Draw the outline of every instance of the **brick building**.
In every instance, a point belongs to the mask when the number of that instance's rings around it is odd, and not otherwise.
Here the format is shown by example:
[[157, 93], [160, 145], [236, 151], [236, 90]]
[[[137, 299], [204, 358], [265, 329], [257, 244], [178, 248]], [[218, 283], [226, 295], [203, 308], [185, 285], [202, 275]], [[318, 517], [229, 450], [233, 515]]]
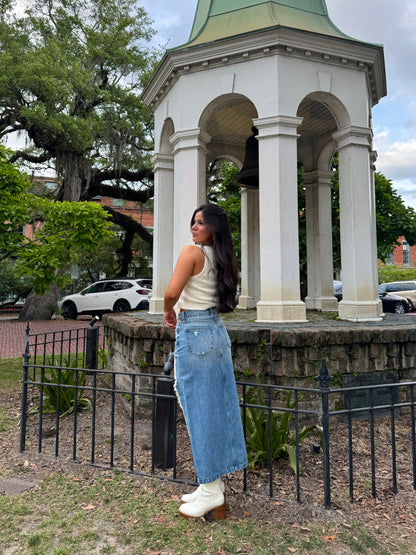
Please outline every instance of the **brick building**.
[[406, 240], [404, 236], [400, 236], [398, 240], [400, 244], [395, 247], [393, 252], [386, 260], [387, 264], [393, 264], [398, 266], [409, 267], [416, 267], [416, 245], [411, 246]]

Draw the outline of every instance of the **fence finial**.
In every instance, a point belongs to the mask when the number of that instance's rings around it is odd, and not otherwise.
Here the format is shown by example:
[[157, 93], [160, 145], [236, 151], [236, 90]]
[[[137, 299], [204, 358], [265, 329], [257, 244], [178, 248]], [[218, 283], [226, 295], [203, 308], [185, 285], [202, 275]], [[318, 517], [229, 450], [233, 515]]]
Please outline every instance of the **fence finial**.
[[321, 367], [319, 376], [316, 376], [315, 380], [319, 381], [320, 388], [321, 390], [325, 390], [329, 389], [330, 382], [333, 380], [333, 376], [330, 376], [329, 373], [326, 363], [326, 359], [322, 359]]

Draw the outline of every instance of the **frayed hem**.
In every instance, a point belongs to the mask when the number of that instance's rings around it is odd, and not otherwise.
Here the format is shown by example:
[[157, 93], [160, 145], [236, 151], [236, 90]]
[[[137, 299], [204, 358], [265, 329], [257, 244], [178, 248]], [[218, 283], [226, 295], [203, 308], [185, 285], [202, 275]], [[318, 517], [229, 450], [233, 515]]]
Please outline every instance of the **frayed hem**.
[[208, 478], [199, 478], [197, 474], [197, 480], [198, 484], [205, 484], [213, 482], [225, 475], [241, 470], [243, 470], [248, 467], [248, 462], [243, 462], [245, 463], [235, 465], [232, 467], [227, 469], [220, 473], [218, 473]]

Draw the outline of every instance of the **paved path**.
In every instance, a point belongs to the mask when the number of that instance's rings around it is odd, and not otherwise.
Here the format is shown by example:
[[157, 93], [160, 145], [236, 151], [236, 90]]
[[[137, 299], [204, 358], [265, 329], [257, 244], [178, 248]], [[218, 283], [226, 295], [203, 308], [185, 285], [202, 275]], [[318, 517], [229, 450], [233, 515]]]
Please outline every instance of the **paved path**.
[[[24, 349], [24, 342], [27, 323], [18, 321], [17, 319], [8, 319], [0, 318], [0, 358], [15, 357], [22, 356]], [[74, 321], [59, 320], [37, 321], [33, 321], [29, 323], [30, 333], [33, 334], [55, 332], [59, 332], [65, 330], [73, 330], [88, 327], [91, 317], [85, 319], [81, 319]], [[102, 322], [100, 321], [94, 325], [102, 327]]]

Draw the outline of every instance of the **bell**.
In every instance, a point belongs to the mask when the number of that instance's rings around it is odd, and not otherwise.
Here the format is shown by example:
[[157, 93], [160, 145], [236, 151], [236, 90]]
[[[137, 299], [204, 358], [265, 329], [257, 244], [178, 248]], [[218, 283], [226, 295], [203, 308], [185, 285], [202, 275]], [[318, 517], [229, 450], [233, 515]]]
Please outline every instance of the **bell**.
[[245, 147], [245, 156], [243, 166], [240, 172], [236, 176], [234, 182], [246, 188], [259, 188], [259, 165], [258, 142], [256, 136], [258, 133], [258, 129], [254, 125], [251, 129], [253, 134], [246, 140]]

